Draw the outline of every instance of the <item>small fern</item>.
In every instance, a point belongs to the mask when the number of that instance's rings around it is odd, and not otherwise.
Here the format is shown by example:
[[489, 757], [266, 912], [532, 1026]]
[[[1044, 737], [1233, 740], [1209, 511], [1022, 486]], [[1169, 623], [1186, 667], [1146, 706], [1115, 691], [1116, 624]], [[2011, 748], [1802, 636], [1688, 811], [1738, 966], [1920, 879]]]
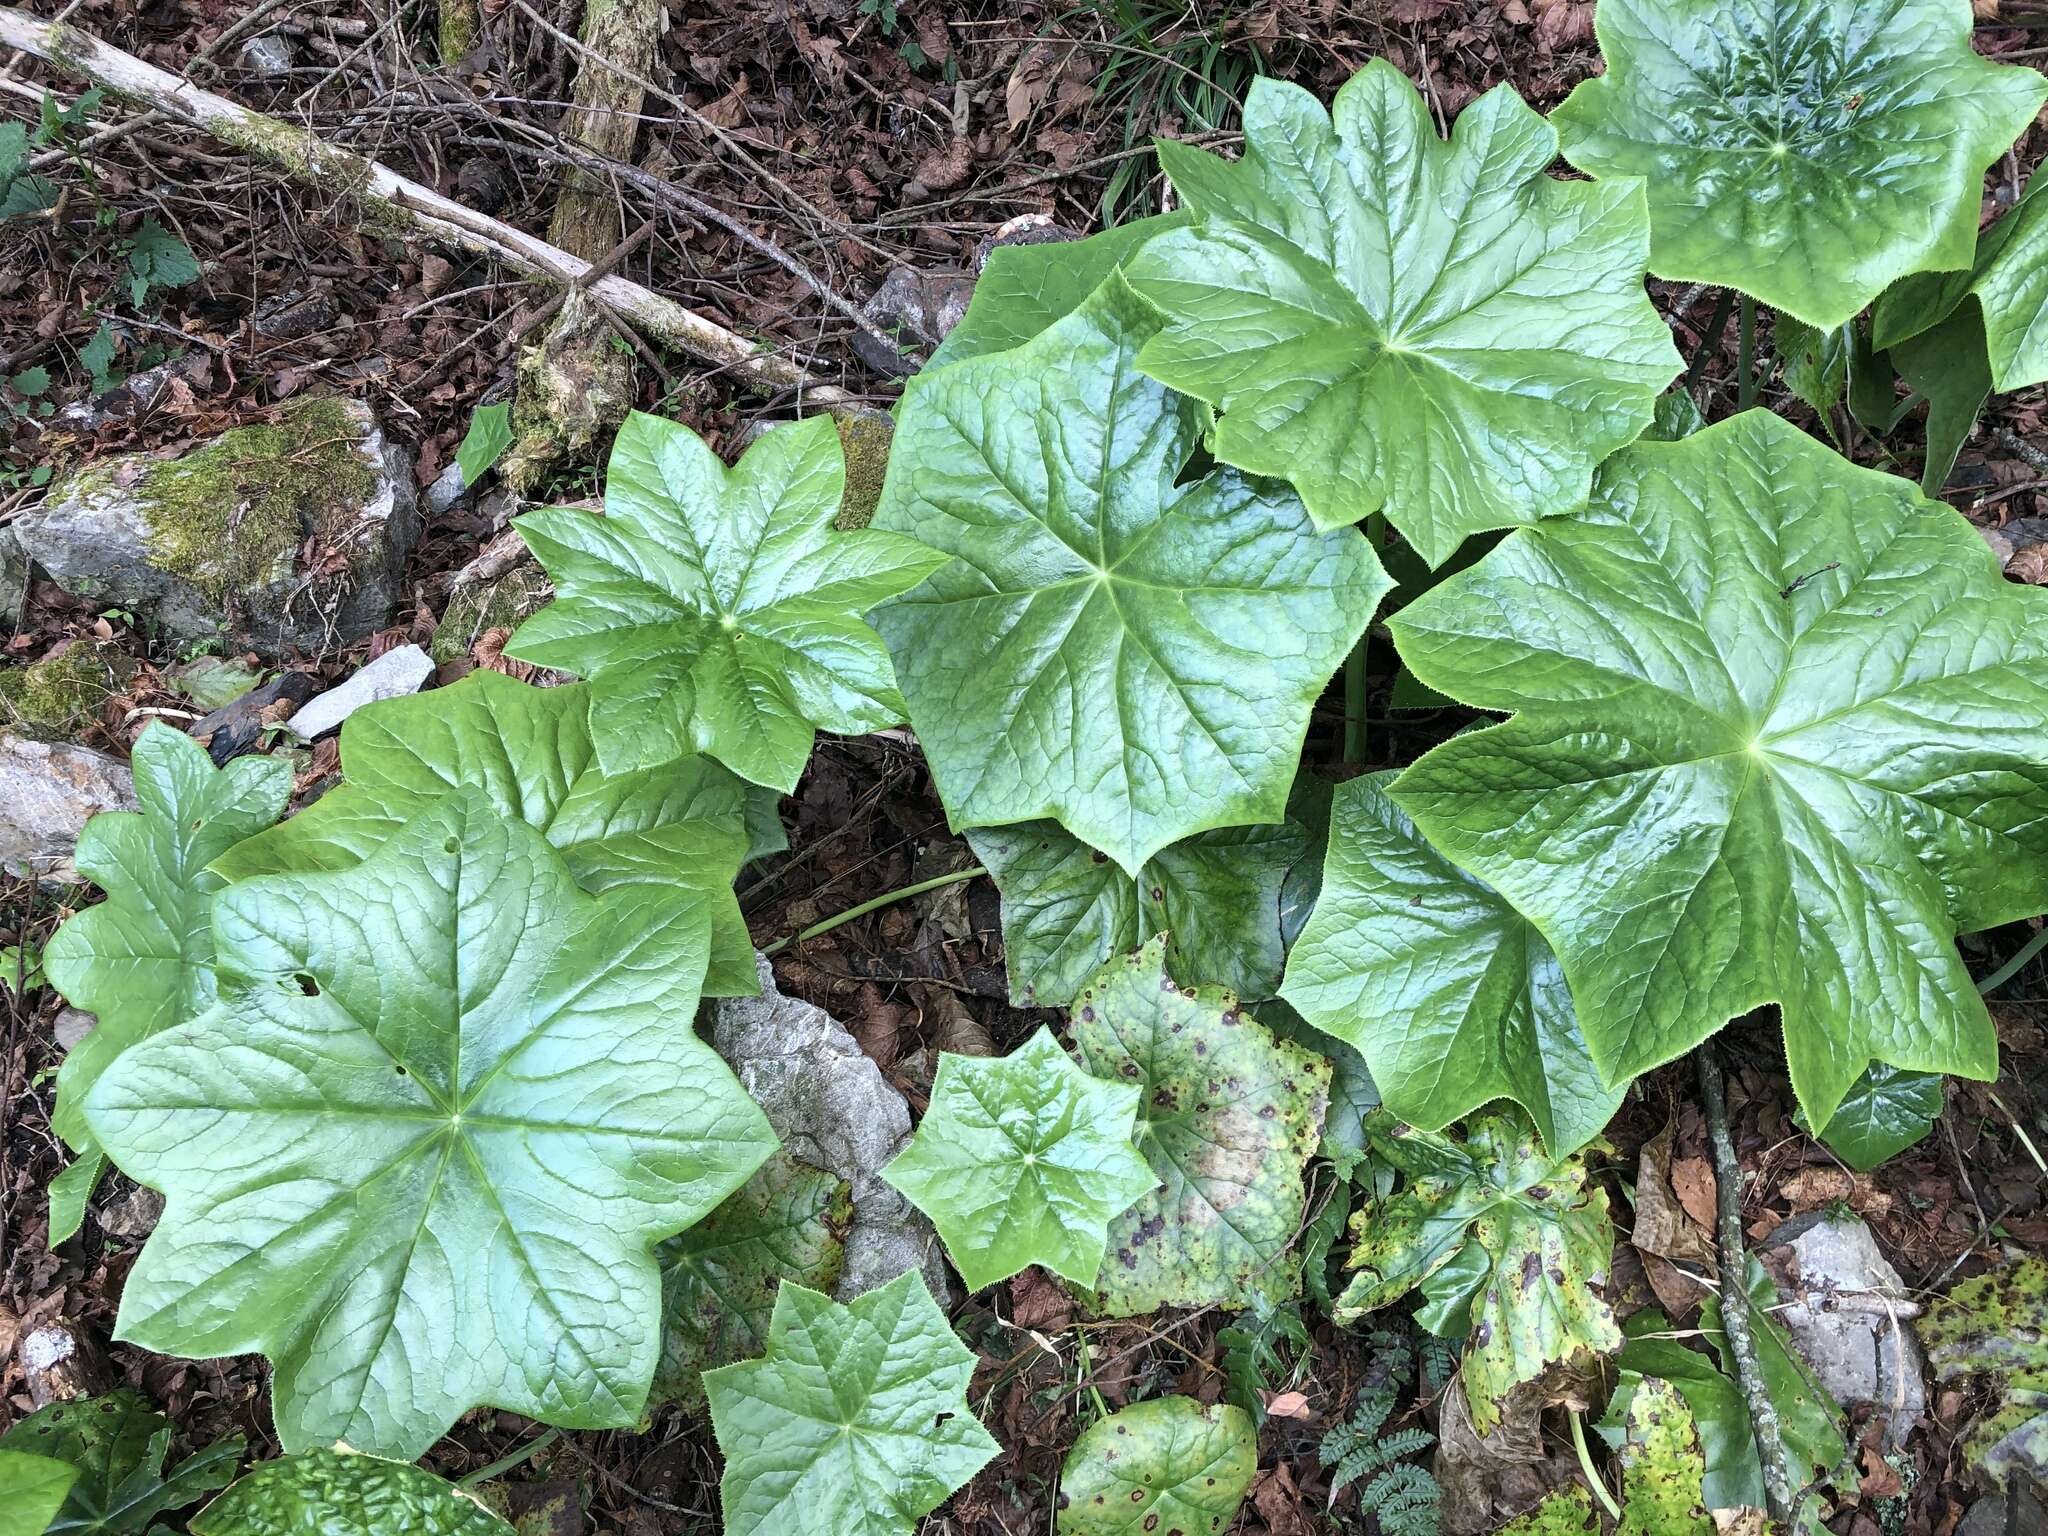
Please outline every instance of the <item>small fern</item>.
[[1432, 1447], [1435, 1437], [1417, 1425], [1382, 1434], [1397, 1404], [1399, 1392], [1413, 1381], [1417, 1362], [1415, 1349], [1404, 1335], [1384, 1330], [1371, 1334], [1372, 1361], [1356, 1395], [1350, 1416], [1331, 1429], [1319, 1446], [1319, 1459], [1330, 1472], [1330, 1500], [1363, 1478], [1358, 1497], [1360, 1514], [1371, 1518], [1381, 1536], [1437, 1536], [1440, 1489], [1427, 1468], [1402, 1460]]

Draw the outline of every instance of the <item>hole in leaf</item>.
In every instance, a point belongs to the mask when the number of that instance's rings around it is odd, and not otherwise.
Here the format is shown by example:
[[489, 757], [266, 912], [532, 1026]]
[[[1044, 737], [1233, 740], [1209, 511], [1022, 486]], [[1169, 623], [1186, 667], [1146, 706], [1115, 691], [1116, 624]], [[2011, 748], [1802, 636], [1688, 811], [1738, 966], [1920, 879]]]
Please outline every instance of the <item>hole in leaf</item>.
[[316, 997], [321, 995], [319, 986], [314, 977], [306, 973], [298, 973], [293, 978], [302, 994], [308, 997]]

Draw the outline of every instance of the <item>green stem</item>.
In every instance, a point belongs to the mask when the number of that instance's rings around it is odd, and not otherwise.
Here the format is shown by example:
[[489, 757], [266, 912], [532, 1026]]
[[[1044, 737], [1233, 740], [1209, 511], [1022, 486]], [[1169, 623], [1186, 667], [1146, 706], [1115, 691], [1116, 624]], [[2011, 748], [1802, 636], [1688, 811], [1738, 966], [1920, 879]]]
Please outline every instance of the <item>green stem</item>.
[[557, 1428], [550, 1428], [524, 1446], [458, 1480], [456, 1487], [466, 1490], [493, 1479], [523, 1464], [560, 1438], [563, 1431]]
[[807, 927], [791, 937], [778, 940], [761, 951], [764, 956], [772, 956], [795, 944], [820, 936], [873, 911], [901, 900], [987, 874], [987, 869], [978, 865], [969, 869], [950, 873], [882, 894], [834, 916]]
[[1085, 1329], [1077, 1323], [1075, 1327], [1078, 1349], [1078, 1364], [1083, 1380], [1099, 1419], [1107, 1419], [1110, 1415], [1110, 1411], [1093, 1381], [1092, 1360]]
[[1717, 349], [1729, 314], [1734, 305], [1735, 295], [1733, 290], [1724, 290], [1702, 332], [1698, 345], [1678, 389], [1690, 391], [1703, 373], [1708, 360]]
[[1344, 673], [1344, 699], [1343, 760], [1345, 764], [1359, 766], [1364, 764], [1367, 745], [1367, 700], [1369, 680], [1366, 662], [1367, 639], [1362, 638], [1346, 661]]
[[1756, 304], [1754, 298], [1745, 293], [1740, 297], [1739, 340], [1738, 410], [1747, 409], [1755, 403], [1759, 382], [1755, 372], [1755, 348]]
[[1570, 1416], [1574, 1446], [1583, 1473], [1595, 1496], [1611, 1518], [1618, 1522], [1622, 1519], [1622, 1510], [1593, 1466], [1580, 1414], [1573, 1411]]
[[2007, 962], [1978, 984], [1979, 993], [1987, 995], [2010, 979], [2043, 950], [2048, 947], [2048, 924], [2031, 937]]

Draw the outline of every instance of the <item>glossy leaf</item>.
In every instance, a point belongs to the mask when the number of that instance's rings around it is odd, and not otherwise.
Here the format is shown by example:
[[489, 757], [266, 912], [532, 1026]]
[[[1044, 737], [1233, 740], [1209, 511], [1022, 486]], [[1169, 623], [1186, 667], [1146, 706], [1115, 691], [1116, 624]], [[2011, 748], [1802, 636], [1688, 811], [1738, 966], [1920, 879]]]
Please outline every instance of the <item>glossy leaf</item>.
[[194, 1536], [414, 1536], [512, 1536], [512, 1527], [450, 1483], [419, 1467], [340, 1449], [321, 1448], [259, 1464], [190, 1522]]
[[1203, 430], [1203, 408], [1136, 374], [1135, 355], [1161, 319], [1114, 274], [1084, 305], [1027, 345], [914, 379], [906, 391], [875, 527], [910, 534], [954, 557], [923, 586], [874, 615], [895, 660], [913, 723], [956, 829], [1054, 819], [1135, 876], [1160, 849], [1207, 829], [1281, 820], [1314, 700], [1362, 633], [1389, 583], [1367, 543], [1353, 530], [1318, 535], [1294, 496], [1224, 469], [1178, 485]]
[[886, 653], [862, 616], [869, 608], [916, 585], [941, 559], [907, 539], [866, 530], [834, 531], [845, 475], [839, 436], [830, 416], [820, 415], [771, 430], [730, 470], [688, 427], [636, 411], [618, 432], [608, 465], [604, 516], [562, 506], [529, 512], [513, 522], [555, 583], [557, 599], [520, 626], [505, 654], [589, 678], [597, 760], [611, 774], [643, 769], [692, 753], [711, 754], [744, 778], [789, 793], [807, 764], [816, 729], [858, 734], [896, 724], [904, 714]]
[[1497, 893], [1431, 848], [1385, 791], [1396, 775], [1389, 772], [1356, 778], [1338, 787], [1321, 896], [1288, 961], [1283, 997], [1319, 1029], [1361, 1050], [1385, 1106], [1404, 1121], [1433, 1132], [1498, 1098], [1512, 1100], [1528, 1111], [1547, 1147], [1560, 1156], [1576, 1150], [1601, 1133], [1627, 1088], [1605, 1088], [1579, 1030], [1561, 970], [1543, 937]]
[[975, 1058], [941, 1052], [928, 1107], [907, 1147], [882, 1170], [882, 1177], [931, 1218], [968, 1290], [980, 1290], [1037, 1263], [1085, 1288], [1095, 1283], [1110, 1222], [1161, 1182], [1131, 1142], [1140, 1091], [1135, 1084], [1092, 1077], [1077, 1067], [1043, 1025], [1024, 1045], [1002, 1058]]
[[[24, 1418], [0, 1436], [0, 1456], [19, 1454], [59, 1462], [74, 1474], [53, 1517], [32, 1529], [35, 1536], [143, 1536], [157, 1518], [184, 1508], [231, 1481], [245, 1446], [240, 1436], [221, 1440], [165, 1469], [175, 1425], [126, 1388], [100, 1396], [50, 1404]], [[11, 1505], [0, 1495], [0, 1531]]]
[[844, 1261], [844, 1236], [854, 1220], [850, 1184], [834, 1174], [803, 1164], [778, 1149], [742, 1187], [699, 1224], [663, 1243], [658, 1251], [663, 1277], [664, 1350], [654, 1378], [653, 1395], [697, 1409], [704, 1405], [701, 1372], [760, 1354], [766, 1346], [775, 1293], [788, 1280], [828, 1294], [839, 1283]]
[[511, 446], [515, 439], [511, 421], [511, 402], [503, 402], [477, 406], [472, 414], [469, 426], [456, 451], [455, 461], [461, 472], [464, 488], [475, 487]]
[[[1622, 1345], [1621, 1331], [1599, 1289], [1608, 1278], [1613, 1242], [1606, 1192], [1590, 1185], [1582, 1162], [1546, 1156], [1533, 1138], [1503, 1116], [1473, 1120], [1464, 1142], [1406, 1127], [1382, 1110], [1366, 1119], [1373, 1151], [1407, 1176], [1404, 1189], [1362, 1205], [1352, 1218], [1353, 1247], [1348, 1265], [1358, 1271], [1338, 1301], [1336, 1318], [1343, 1322], [1385, 1306], [1419, 1286], [1439, 1311], [1470, 1297], [1473, 1332], [1460, 1370], [1475, 1426], [1482, 1435], [1500, 1422], [1500, 1405], [1517, 1385], [1536, 1379], [1550, 1363], [1609, 1353]], [[1453, 1287], [1430, 1282], [1445, 1271], [1457, 1277]]]
[[1557, 156], [1557, 133], [1505, 85], [1463, 110], [1446, 145], [1418, 92], [1392, 63], [1375, 59], [1340, 89], [1328, 114], [1305, 89], [1270, 79], [1254, 80], [1245, 103], [1246, 156], [1234, 163], [1178, 143], [1160, 142], [1161, 163], [1198, 222], [1150, 241], [1127, 266], [1133, 283], [1172, 320], [1139, 356], [1147, 374], [1222, 409], [1213, 449], [1223, 462], [1292, 481], [1320, 528], [1341, 527], [1381, 509], [1430, 565], [1442, 564], [1468, 535], [1570, 511], [1584, 501], [1594, 466], [1649, 425], [1657, 395], [1680, 371], [1681, 361], [1642, 284], [1650, 226], [1639, 186], [1558, 182], [1544, 173]]
[[1987, 1487], [2003, 1487], [2016, 1476], [2039, 1486], [2048, 1479], [2048, 1261], [2032, 1255], [1959, 1284], [1946, 1296], [1936, 1299], [1914, 1326], [1936, 1378], [1944, 1382], [1974, 1375], [1988, 1377], [1998, 1396], [1991, 1411], [1973, 1423], [1962, 1444], [1967, 1458]]
[[1682, 1395], [1696, 1427], [1704, 1463], [1702, 1497], [1710, 1509], [1764, 1508], [1765, 1486], [1747, 1406], [1737, 1383], [1717, 1368], [1708, 1356], [1664, 1335], [1676, 1333], [1665, 1314], [1653, 1307], [1634, 1312], [1623, 1325], [1627, 1337], [1616, 1359], [1617, 1385], [1601, 1424], [1603, 1434], [1615, 1445], [1625, 1438], [1627, 1417], [1635, 1391], [1651, 1378], [1666, 1382]]
[[961, 1344], [914, 1269], [844, 1305], [796, 1284], [783, 1284], [777, 1295], [764, 1357], [704, 1373], [714, 1428], [725, 1462], [720, 1499], [729, 1536], [910, 1536], [921, 1520], [998, 1453], [999, 1447], [974, 1415], [965, 1394], [977, 1357]]
[[966, 839], [1001, 891], [1003, 936], [1012, 1002], [1021, 1007], [1064, 1006], [1109, 957], [1135, 949], [1154, 933], [1170, 932], [1175, 940], [1168, 960], [1177, 980], [1216, 983], [1247, 999], [1271, 997], [1278, 988], [1286, 953], [1281, 924], [1282, 885], [1310, 846], [1306, 828], [1291, 820], [1277, 824], [1222, 828], [1198, 834], [1157, 851], [1134, 878], [1112, 860], [1049, 821], [970, 830]]
[[351, 870], [250, 880], [224, 891], [214, 906], [222, 998], [205, 1016], [127, 1052], [89, 1096], [89, 1121], [123, 1171], [167, 1194], [167, 1209], [125, 1284], [117, 1336], [158, 1352], [200, 1357], [257, 1352], [270, 1356], [276, 1430], [290, 1452], [340, 1439], [372, 1453], [416, 1457], [470, 1407], [487, 1403], [574, 1428], [633, 1424], [659, 1354], [659, 1283], [652, 1245], [712, 1210], [775, 1146], [767, 1123], [714, 1053], [690, 1034], [709, 939], [702, 907], [639, 883], [589, 897], [537, 831], [496, 814], [482, 790], [464, 790], [437, 802]]
[[1257, 1471], [1256, 1430], [1249, 1415], [1233, 1405], [1205, 1405], [1190, 1397], [1171, 1396], [1132, 1404], [1093, 1423], [1076, 1441], [1061, 1468], [1056, 1529], [1060, 1536], [1216, 1536], [1231, 1526]]
[[754, 994], [759, 989], [752, 946], [732, 884], [750, 849], [746, 818], [751, 787], [708, 756], [686, 756], [649, 768], [607, 774], [599, 767], [590, 724], [590, 687], [537, 688], [481, 668], [446, 689], [368, 704], [346, 719], [339, 741], [344, 782], [293, 818], [225, 853], [212, 867], [236, 880], [267, 874], [341, 870], [360, 863], [430, 804], [460, 787], [480, 789], [500, 814], [527, 821], [562, 855], [581, 887], [594, 894], [628, 884], [651, 883], [688, 892], [704, 903], [712, 925], [712, 961], [705, 994], [716, 997]]
[[78, 1477], [78, 1470], [63, 1462], [26, 1452], [0, 1450], [0, 1536], [43, 1536], [63, 1505], [69, 1490]]
[[1997, 1045], [1986, 1010], [1951, 943], [1952, 934], [2034, 915], [2048, 900], [2048, 592], [2004, 583], [1992, 554], [1969, 524], [1894, 478], [1857, 468], [1776, 417], [1750, 411], [1676, 444], [1637, 444], [1606, 465], [1586, 516], [1517, 536], [1394, 617], [1401, 654], [1425, 681], [1475, 707], [1516, 712], [1507, 723], [1453, 738], [1411, 765], [1390, 791], [1432, 844], [1498, 890], [1540, 930], [1559, 956], [1593, 1059], [1613, 1084], [1680, 1055], [1731, 1017], [1778, 1002], [1792, 1081], [1809, 1121], [1822, 1128], [1869, 1062], [1990, 1079]]
[[207, 868], [211, 860], [277, 820], [291, 791], [293, 772], [285, 760], [248, 755], [216, 770], [204, 747], [160, 721], [143, 730], [131, 757], [140, 812], [109, 812], [92, 818], [78, 840], [76, 867], [107, 891], [107, 899], [67, 920], [50, 939], [42, 959], [49, 982], [74, 1006], [96, 1014], [98, 1024], [67, 1054], [57, 1080], [58, 1099], [50, 1124], [80, 1158], [64, 1191], [52, 1190], [51, 1244], [74, 1234], [103, 1161], [81, 1106], [100, 1075], [127, 1049], [206, 1010], [215, 998], [211, 901], [227, 881]]
[[1855, 1170], [1868, 1172], [1926, 1137], [1945, 1106], [1942, 1075], [1907, 1071], [1874, 1061], [1849, 1089], [1822, 1136], [1829, 1149]]
[[2036, 173], [2020, 201], [1978, 236], [1974, 263], [1964, 271], [1914, 275], [1893, 286], [1878, 303], [1874, 315], [1874, 341], [1880, 348], [1890, 348], [1941, 323], [1971, 294], [1980, 302], [1993, 387], [2004, 393], [2048, 381], [2048, 192], [2048, 179]]
[[1105, 967], [1075, 999], [1072, 1021], [1076, 1051], [1087, 1072], [1139, 1088], [1138, 1145], [1162, 1184], [1112, 1222], [1093, 1302], [1107, 1316], [1136, 1316], [1167, 1306], [1250, 1306], [1258, 1296], [1281, 1301], [1293, 1292], [1300, 1276], [1280, 1256], [1299, 1228], [1305, 1204], [1302, 1168], [1317, 1146], [1328, 1099], [1331, 1069], [1326, 1059], [1274, 1036], [1220, 988], [1180, 989], [1168, 975], [1164, 937]]
[[2031, 70], [1991, 63], [1974, 52], [1968, 0], [1602, 0], [1594, 18], [1606, 72], [1581, 83], [1553, 115], [1569, 162], [1598, 177], [1645, 178], [1652, 226], [1650, 269], [1661, 277], [1734, 287], [1823, 331], [1841, 325], [1906, 273], [1969, 266], [1984, 170], [2012, 144], [2048, 96], [2048, 82]]

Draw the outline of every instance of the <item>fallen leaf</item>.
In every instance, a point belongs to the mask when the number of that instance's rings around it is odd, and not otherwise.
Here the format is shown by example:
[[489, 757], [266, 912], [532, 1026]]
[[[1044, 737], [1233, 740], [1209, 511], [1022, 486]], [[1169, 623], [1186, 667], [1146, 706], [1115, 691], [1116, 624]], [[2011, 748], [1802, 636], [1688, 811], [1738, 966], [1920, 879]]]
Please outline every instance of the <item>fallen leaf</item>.
[[1259, 1394], [1264, 1404], [1268, 1416], [1273, 1418], [1306, 1419], [1313, 1417], [1308, 1408], [1308, 1399], [1305, 1393], [1296, 1390], [1273, 1392], [1261, 1389]]
[[1677, 1160], [1672, 1166], [1671, 1177], [1673, 1189], [1680, 1204], [1688, 1215], [1707, 1233], [1714, 1233], [1717, 1223], [1717, 1183], [1711, 1164], [1705, 1158], [1694, 1157]]

